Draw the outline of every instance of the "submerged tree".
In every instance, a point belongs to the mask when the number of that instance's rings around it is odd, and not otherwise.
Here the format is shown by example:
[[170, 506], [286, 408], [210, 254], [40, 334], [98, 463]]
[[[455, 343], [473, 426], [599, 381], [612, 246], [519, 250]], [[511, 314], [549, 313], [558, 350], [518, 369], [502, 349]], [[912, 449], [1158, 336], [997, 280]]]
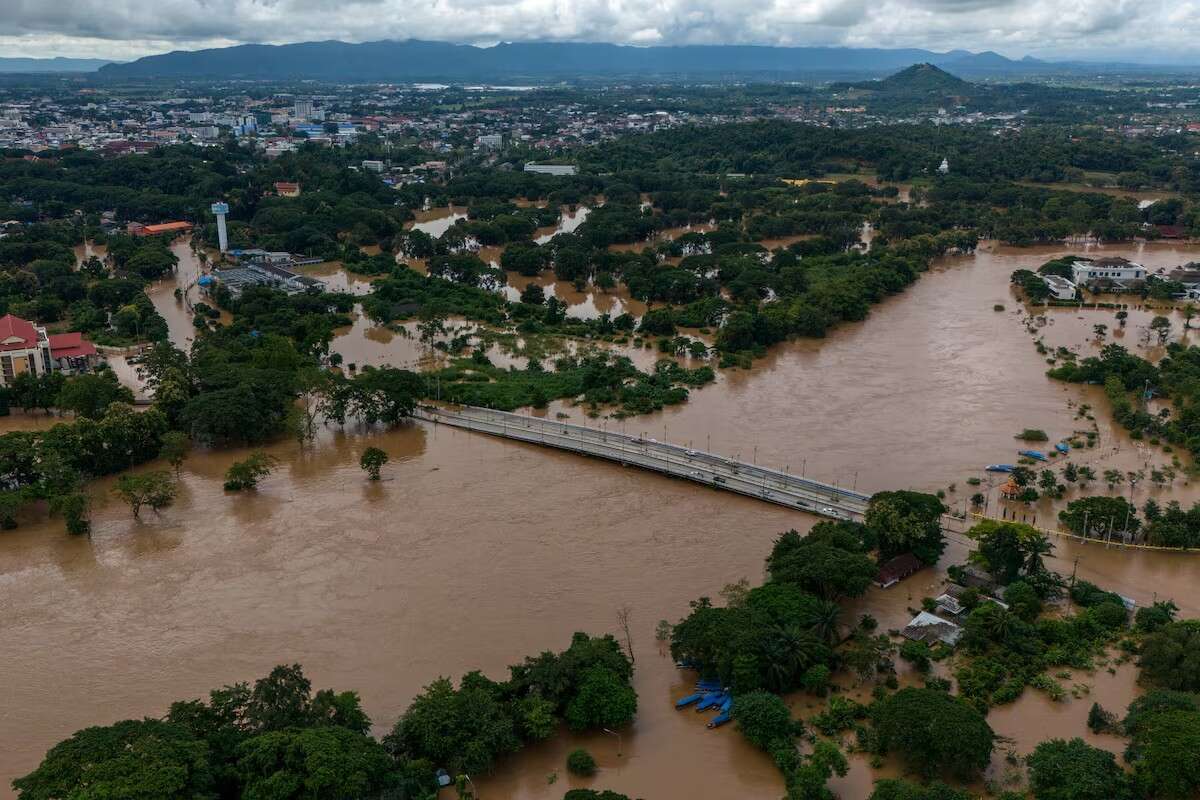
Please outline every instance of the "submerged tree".
[[154, 471], [145, 473], [121, 476], [117, 481], [114, 491], [121, 499], [129, 505], [135, 518], [140, 518], [141, 507], [146, 506], [157, 512], [171, 504], [177, 495], [177, 486], [170, 473], [163, 471]]
[[184, 432], [177, 431], [167, 431], [161, 437], [161, 443], [160, 456], [170, 464], [178, 477], [183, 462], [186, 458], [190, 448], [190, 441]]
[[360, 458], [360, 467], [366, 472], [371, 481], [379, 481], [381, 476], [381, 469], [389, 460], [388, 454], [380, 448], [372, 447], [368, 447], [362, 454]]
[[230, 466], [225, 475], [224, 489], [231, 491], [237, 491], [256, 488], [258, 481], [270, 474], [278, 462], [276, 458], [262, 451], [255, 451], [245, 460], [236, 462]]

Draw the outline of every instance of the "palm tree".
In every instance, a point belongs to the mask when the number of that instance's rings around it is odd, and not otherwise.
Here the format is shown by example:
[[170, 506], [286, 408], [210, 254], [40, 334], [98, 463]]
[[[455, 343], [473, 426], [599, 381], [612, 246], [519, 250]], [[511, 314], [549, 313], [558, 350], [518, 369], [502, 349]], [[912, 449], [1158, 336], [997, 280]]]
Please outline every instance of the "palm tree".
[[1008, 638], [1012, 631], [1015, 620], [1015, 616], [1010, 611], [997, 606], [995, 612], [991, 614], [985, 623], [985, 629], [987, 630], [989, 637], [995, 641], [1002, 641]]
[[1046, 570], [1043, 557], [1053, 552], [1054, 547], [1045, 535], [1038, 534], [1028, 538], [1023, 545], [1026, 551], [1024, 566], [1026, 575], [1036, 575]]
[[838, 638], [841, 609], [836, 602], [828, 600], [818, 600], [814, 605], [812, 613], [811, 632], [822, 641], [831, 644], [836, 644]]

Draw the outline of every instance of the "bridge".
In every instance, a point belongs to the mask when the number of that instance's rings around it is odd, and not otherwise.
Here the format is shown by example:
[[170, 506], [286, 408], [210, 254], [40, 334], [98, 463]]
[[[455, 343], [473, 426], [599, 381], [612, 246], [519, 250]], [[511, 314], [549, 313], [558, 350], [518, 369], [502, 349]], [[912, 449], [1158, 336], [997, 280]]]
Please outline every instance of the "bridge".
[[870, 495], [800, 476], [649, 438], [529, 416], [469, 406], [452, 407], [422, 406], [413, 414], [417, 418], [430, 422], [587, 455], [653, 471], [771, 503], [835, 519], [862, 520]]

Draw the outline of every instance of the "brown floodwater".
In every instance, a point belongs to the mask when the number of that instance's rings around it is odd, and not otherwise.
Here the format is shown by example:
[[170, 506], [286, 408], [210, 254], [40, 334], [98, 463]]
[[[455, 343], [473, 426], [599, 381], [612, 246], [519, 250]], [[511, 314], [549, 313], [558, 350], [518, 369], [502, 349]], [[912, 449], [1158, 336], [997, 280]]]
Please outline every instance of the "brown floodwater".
[[353, 294], [357, 296], [365, 296], [371, 292], [371, 282], [385, 276], [374, 276], [362, 275], [346, 269], [341, 262], [334, 261], [305, 266], [300, 269], [302, 273], [321, 280], [326, 284], [327, 291]]
[[467, 208], [463, 206], [449, 206], [413, 212], [415, 220], [404, 225], [408, 229], [421, 231], [435, 238], [439, 238], [455, 224], [458, 220], [467, 218]]
[[[170, 247], [179, 260], [175, 272], [151, 284], [145, 289], [155, 307], [166, 320], [171, 341], [187, 353], [196, 332], [192, 320], [193, 316], [184, 300], [175, 298], [174, 293], [177, 288], [186, 290], [187, 299], [193, 304], [202, 298], [196, 282], [205, 270], [191, 246], [190, 238], [185, 237], [174, 240]], [[231, 321], [227, 315], [223, 315], [223, 322]], [[211, 252], [208, 257], [214, 258]]]
[[668, 228], [658, 231], [648, 239], [636, 242], [614, 244], [609, 246], [609, 250], [615, 252], [640, 252], [651, 246], [673, 240], [688, 233], [707, 233], [716, 229], [715, 224], [705, 223]]
[[573, 209], [565, 206], [561, 208], [559, 224], [544, 228], [540, 228], [535, 231], [534, 242], [540, 245], [548, 242], [555, 236], [561, 233], [570, 233], [575, 231], [586, 219], [590, 212], [590, 208], [586, 206], [578, 206]]
[[518, 302], [523, 290], [531, 284], [541, 286], [547, 298], [553, 296], [567, 305], [567, 316], [583, 319], [595, 319], [604, 314], [615, 317], [626, 312], [639, 319], [649, 307], [646, 303], [631, 297], [627, 287], [623, 284], [608, 290], [603, 290], [590, 283], [581, 292], [571, 283], [559, 280], [552, 271], [545, 271], [536, 276], [531, 277], [508, 271], [506, 284], [499, 289], [510, 302]]
[[[760, 581], [764, 556], [778, 532], [815, 521], [803, 514], [612, 464], [416, 423], [393, 431], [327, 429], [310, 449], [283, 441], [268, 448], [282, 463], [256, 493], [223, 493], [221, 475], [244, 451], [194, 452], [185, 464], [176, 505], [137, 522], [111, 494], [111, 478], [94, 483], [94, 534], [89, 540], [67, 537], [59, 520], [32, 519], [0, 535], [0, 672], [8, 691], [0, 716], [0, 786], [33, 768], [48, 747], [86, 725], [163, 713], [170, 701], [264, 674], [276, 663], [300, 661], [318, 686], [358, 689], [381, 734], [430, 680], [479, 668], [496, 677], [526, 654], [565, 647], [573, 630], [617, 633], [616, 609], [631, 607], [640, 716], [622, 736], [557, 737], [502, 762], [493, 776], [475, 776], [483, 798], [559, 798], [575, 781], [563, 769], [565, 753], [582, 743], [594, 752], [602, 769], [589, 784], [649, 798], [778, 797], [784, 787], [770, 759], [748, 746], [731, 726], [707, 731], [703, 715], [671, 707], [695, 677], [677, 670], [652, 637], [656, 621], [685, 615], [688, 601], [742, 577]], [[907, 291], [878, 305], [865, 322], [842, 326], [825, 339], [782, 345], [748, 371], [727, 371], [680, 407], [627, 422], [659, 436], [870, 490], [899, 487], [932, 490], [958, 483], [949, 501], [959, 505], [984, 464], [1015, 458], [1015, 432], [1036, 426], [1056, 437], [1075, 428], [1078, 403], [1093, 404], [1101, 443], [1088, 457], [1143, 458], [1121, 431], [1113, 429], [1097, 389], [1052, 383], [1018, 314], [1007, 276], [1018, 266], [1034, 266], [1063, 250], [987, 248], [975, 255], [945, 259]], [[1051, 564], [1121, 593], [1144, 603], [1170, 596], [1190, 616], [1200, 615], [1195, 556], [1129, 551], [1062, 540]], [[1136, 694], [1129, 666], [1063, 681], [1089, 685], [1089, 693], [1057, 704], [1030, 690], [1015, 705], [992, 711], [992, 722], [1023, 754], [1048, 735], [1088, 735], [1081, 723], [1093, 699], [1117, 711]], [[898, 627], [939, 581], [931, 569], [886, 592], [873, 589], [849, 611], [876, 615], [883, 629]], [[1197, 250], [1168, 244], [1102, 249], [1159, 266], [1193, 260]], [[850, 773], [834, 785], [847, 799], [867, 796], [872, 779], [895, 771], [895, 764], [876, 771], [855, 755]], [[366, 482], [357, 459], [367, 445], [383, 447], [392, 458], [379, 485]], [[386, 357], [420, 342], [358, 322], [362, 335], [335, 339], [334, 350], [390, 333]], [[954, 536], [941, 568], [966, 558], [961, 537]], [[0, 420], [1, 430], [46, 422], [16, 416]], [[1181, 481], [1164, 493], [1190, 501], [1195, 490]], [[811, 700], [791, 698], [798, 714], [812, 713]], [[582, 418], [582, 411], [556, 404], [556, 412]], [[367, 364], [376, 354], [346, 350]]]

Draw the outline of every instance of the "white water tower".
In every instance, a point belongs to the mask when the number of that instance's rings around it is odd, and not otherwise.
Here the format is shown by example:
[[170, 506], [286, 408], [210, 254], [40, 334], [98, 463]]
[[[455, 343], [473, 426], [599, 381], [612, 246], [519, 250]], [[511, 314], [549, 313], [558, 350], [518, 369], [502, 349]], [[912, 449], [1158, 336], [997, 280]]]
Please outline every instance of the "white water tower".
[[212, 203], [211, 210], [216, 217], [218, 230], [219, 248], [222, 253], [226, 252], [228, 244], [226, 221], [226, 216], [229, 210], [228, 204], [223, 202]]

